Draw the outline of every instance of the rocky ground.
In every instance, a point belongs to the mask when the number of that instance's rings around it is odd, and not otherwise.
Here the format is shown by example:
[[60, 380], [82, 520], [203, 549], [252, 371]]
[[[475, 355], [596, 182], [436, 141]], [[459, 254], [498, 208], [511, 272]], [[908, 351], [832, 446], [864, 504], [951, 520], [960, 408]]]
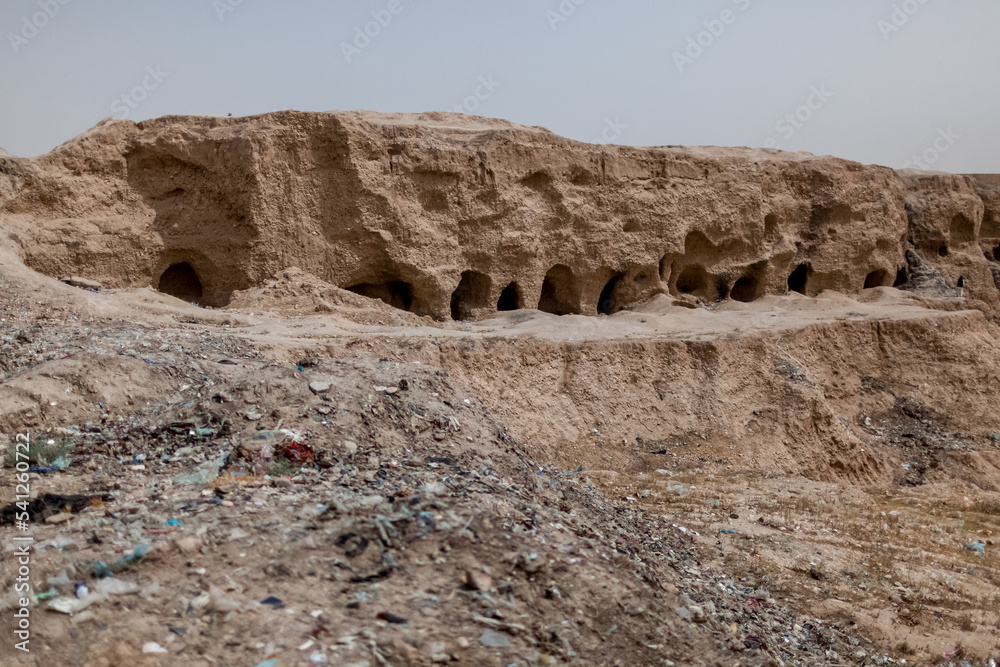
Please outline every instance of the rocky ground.
[[[630, 465], [603, 470], [575, 451], [553, 452], [549, 443], [521, 437], [489, 407], [491, 400], [434, 365], [388, 356], [384, 328], [367, 334], [339, 319], [326, 328], [284, 314], [262, 321], [262, 301], [247, 301], [226, 312], [195, 308], [145, 290], [97, 294], [49, 283], [30, 291], [23, 277], [4, 281], [0, 328], [3, 459], [0, 657], [4, 665], [554, 665], [991, 665], [997, 656], [1000, 493], [974, 466], [962, 468], [961, 456], [996, 456], [997, 442], [950, 428], [949, 417], [896, 393], [900, 388], [872, 381], [867, 388], [886, 409], [858, 425], [906, 461], [888, 485], [779, 473], [750, 465], [712, 433], [712, 424], [670, 439], [627, 444]], [[395, 323], [385, 308], [349, 297], [329, 303], [335, 313], [352, 309], [363, 324], [446, 337], [483, 335], [410, 317]], [[30, 579], [31, 653], [15, 650], [16, 536], [33, 538]], [[13, 507], [17, 433], [30, 433], [30, 504]], [[308, 295], [285, 306], [314, 312]], [[351, 352], [329, 353], [331, 341]], [[774, 427], [763, 414], [759, 429]]]

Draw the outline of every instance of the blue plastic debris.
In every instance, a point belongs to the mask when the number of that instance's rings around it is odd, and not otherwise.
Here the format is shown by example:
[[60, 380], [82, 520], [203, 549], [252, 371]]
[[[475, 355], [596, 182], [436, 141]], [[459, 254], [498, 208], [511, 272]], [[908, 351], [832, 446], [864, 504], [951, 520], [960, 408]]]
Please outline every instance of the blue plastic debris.
[[68, 458], [60, 456], [48, 466], [39, 466], [37, 465], [29, 467], [29, 471], [36, 473], [43, 474], [61, 471], [69, 466], [71, 462]]
[[965, 549], [973, 553], [978, 556], [984, 556], [985, 552], [985, 543], [978, 541], [976, 541], [965, 545]]

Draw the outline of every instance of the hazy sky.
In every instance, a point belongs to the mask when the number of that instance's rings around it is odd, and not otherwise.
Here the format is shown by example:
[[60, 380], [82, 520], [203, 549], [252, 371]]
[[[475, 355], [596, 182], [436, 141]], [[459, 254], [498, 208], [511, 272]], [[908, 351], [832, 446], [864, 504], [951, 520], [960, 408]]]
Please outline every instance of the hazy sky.
[[303, 110], [360, 109], [395, 111], [464, 110], [546, 128], [573, 139], [637, 145], [771, 145], [898, 167], [906, 165], [955, 172], [1000, 172], [997, 86], [1000, 81], [1000, 3], [992, 0], [432, 0], [4, 0], [0, 6], [0, 75], [4, 93], [0, 107], [0, 147], [23, 157], [43, 153], [112, 115], [137, 120], [169, 114], [253, 114], [288, 108]]

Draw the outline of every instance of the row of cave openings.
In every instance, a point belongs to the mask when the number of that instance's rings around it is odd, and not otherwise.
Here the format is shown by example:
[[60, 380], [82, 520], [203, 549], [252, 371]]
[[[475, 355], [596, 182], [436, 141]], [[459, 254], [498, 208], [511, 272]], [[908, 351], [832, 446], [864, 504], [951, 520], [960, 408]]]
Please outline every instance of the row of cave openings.
[[[518, 311], [526, 306], [518, 282], [511, 282], [502, 290], [495, 304], [491, 304], [492, 280], [487, 276], [472, 269], [462, 273], [460, 283], [451, 295], [450, 310], [452, 319], [458, 321], [472, 319], [479, 313], [494, 306], [497, 312]], [[710, 286], [710, 277], [703, 267], [696, 265], [685, 268], [676, 279], [676, 290], [682, 294], [705, 295], [749, 303], [761, 297], [763, 285], [756, 274], [764, 270], [762, 266], [735, 281], [730, 287], [725, 281]], [[580, 314], [580, 288], [571, 269], [564, 265], [556, 265], [545, 275], [537, 310], [557, 315]], [[158, 290], [192, 303], [201, 301], [203, 286], [197, 273], [188, 262], [172, 265], [160, 276]], [[408, 282], [396, 280], [376, 284], [364, 283], [347, 287], [349, 291], [368, 297], [378, 299], [400, 310], [414, 311], [413, 288]], [[621, 309], [616, 297], [620, 283], [627, 277], [623, 271], [613, 275], [600, 294], [597, 306], [598, 314], [611, 315]], [[904, 266], [895, 276], [882, 269], [868, 273], [864, 285], [865, 289], [892, 285], [898, 287], [907, 281], [907, 271]], [[797, 266], [787, 279], [788, 291], [806, 294], [813, 269], [807, 262]], [[636, 277], [637, 282], [646, 277], [641, 275]]]
[[[470, 270], [463, 272], [459, 285], [451, 295], [450, 310], [452, 319], [459, 321], [474, 318], [477, 312], [495, 306], [496, 311], [507, 312], [526, 308], [521, 288], [516, 281], [509, 284], [503, 289], [496, 303], [491, 304], [492, 281], [487, 275]], [[573, 277], [570, 269], [562, 265], [556, 267], [546, 276], [538, 309], [558, 315], [576, 313], [580, 310], [573, 305]], [[378, 299], [396, 308], [413, 312], [415, 300], [412, 287], [408, 282], [395, 280], [381, 283], [363, 283], [346, 287], [350, 291], [371, 298]]]
[[[494, 309], [500, 313], [526, 308], [521, 288], [517, 282], [511, 282], [502, 290], [495, 304], [491, 303], [492, 281], [488, 276], [472, 269], [462, 273], [459, 285], [451, 295], [450, 306], [451, 319], [458, 321], [473, 319], [479, 313]], [[564, 265], [556, 265], [545, 275], [537, 310], [557, 315], [582, 314], [579, 284], [571, 269]], [[412, 285], [404, 281], [390, 281], [383, 283], [365, 283], [349, 286], [347, 290], [367, 297], [379, 299], [398, 309], [412, 311], [415, 302]], [[763, 295], [763, 285], [758, 275], [748, 274], [738, 279], [730, 286], [722, 282], [713, 287], [719, 298], [751, 303]], [[683, 294], [704, 295], [709, 291], [710, 276], [701, 266], [692, 266], [681, 272], [676, 284], [677, 291]], [[597, 308], [599, 314], [610, 315], [622, 309], [617, 297], [619, 285], [626, 279], [626, 272], [617, 272], [608, 280], [599, 297]], [[899, 286], [907, 280], [906, 269], [902, 268], [894, 277], [890, 272], [880, 269], [867, 274], [864, 289], [887, 286]], [[806, 295], [813, 270], [809, 263], [799, 264], [789, 276], [787, 283], [789, 291]], [[635, 281], [642, 281], [647, 277], [639, 274]]]
[[[763, 297], [764, 286], [761, 278], [766, 270], [766, 263], [761, 263], [752, 267], [749, 272], [730, 285], [728, 281], [719, 278], [713, 285], [707, 271], [700, 265], [689, 266], [681, 271], [675, 283], [676, 292], [698, 296], [711, 300], [720, 300], [731, 299], [735, 301], [748, 303]], [[891, 286], [898, 287], [905, 283], [908, 278], [906, 267], [902, 267], [895, 275], [885, 269], [878, 269], [867, 274], [863, 288], [868, 289]], [[810, 285], [814, 272], [810, 263], [800, 263], [787, 277], [787, 291], [807, 295], [811, 294]], [[665, 267], [661, 265], [661, 275], [665, 274]]]

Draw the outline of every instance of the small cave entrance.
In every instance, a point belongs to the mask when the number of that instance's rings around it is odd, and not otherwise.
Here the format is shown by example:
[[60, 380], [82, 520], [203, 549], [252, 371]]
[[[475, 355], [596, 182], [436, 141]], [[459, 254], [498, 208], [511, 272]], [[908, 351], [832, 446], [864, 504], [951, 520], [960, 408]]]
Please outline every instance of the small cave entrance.
[[491, 288], [491, 281], [489, 277], [476, 271], [469, 270], [462, 273], [460, 283], [451, 295], [451, 316], [453, 320], [459, 321], [473, 318], [476, 310], [488, 308]]
[[941, 257], [945, 257], [949, 256], [950, 252], [948, 246], [944, 245], [943, 245], [938, 248], [938, 255]]
[[787, 284], [789, 292], [797, 292], [807, 296], [808, 281], [812, 273], [812, 267], [807, 263], [803, 263], [796, 268], [788, 278]]
[[512, 282], [502, 291], [497, 303], [497, 310], [500, 312], [505, 312], [519, 310], [524, 306], [520, 289], [516, 282]]
[[158, 290], [182, 300], [193, 303], [199, 302], [203, 294], [203, 286], [197, 273], [189, 263], [183, 262], [169, 266], [161, 276], [158, 283]]
[[729, 299], [731, 295], [731, 291], [730, 287], [726, 281], [720, 279], [716, 285], [716, 291], [718, 300], [725, 300]]
[[993, 255], [992, 259], [995, 261], [1000, 262], [1000, 245], [997, 245], [993, 250]]
[[867, 274], [864, 285], [864, 289], [872, 289], [872, 288], [888, 286], [890, 283], [890, 274], [887, 270], [879, 269]]
[[538, 310], [557, 315], [580, 314], [581, 310], [580, 302], [579, 287], [571, 269], [564, 265], [559, 264], [551, 268], [544, 278], [541, 294], [538, 305]]
[[677, 279], [676, 286], [677, 291], [683, 294], [691, 294], [699, 296], [705, 296], [708, 288], [708, 276], [704, 268], [698, 265], [685, 268], [681, 273]]
[[906, 284], [909, 280], [909, 271], [908, 266], [902, 266], [897, 272], [893, 287], [899, 288]]
[[600, 295], [597, 309], [598, 314], [611, 315], [623, 309], [623, 306], [618, 302], [617, 291], [619, 285], [625, 277], [624, 272], [618, 272], [607, 282]]
[[349, 291], [370, 298], [380, 300], [389, 305], [400, 310], [411, 311], [413, 302], [412, 286], [408, 283], [403, 281], [389, 281], [381, 283], [362, 283], [345, 288]]
[[733, 300], [746, 303], [752, 302], [759, 298], [760, 283], [756, 277], [748, 275], [737, 280], [732, 289], [730, 295]]

